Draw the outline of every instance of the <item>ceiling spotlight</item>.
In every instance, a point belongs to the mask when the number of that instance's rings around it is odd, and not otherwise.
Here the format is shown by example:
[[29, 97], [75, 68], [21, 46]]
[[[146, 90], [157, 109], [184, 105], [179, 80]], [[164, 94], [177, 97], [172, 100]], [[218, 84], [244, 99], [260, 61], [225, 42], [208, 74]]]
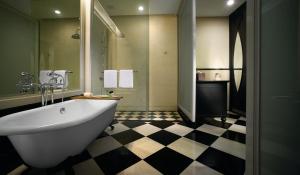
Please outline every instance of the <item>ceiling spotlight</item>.
[[60, 13], [61, 15], [61, 11], [59, 10], [54, 10], [54, 13], [59, 15]]
[[234, 4], [234, 0], [228, 0], [227, 3], [228, 6], [232, 6]]
[[144, 11], [144, 7], [143, 6], [139, 6], [138, 9], [140, 12]]

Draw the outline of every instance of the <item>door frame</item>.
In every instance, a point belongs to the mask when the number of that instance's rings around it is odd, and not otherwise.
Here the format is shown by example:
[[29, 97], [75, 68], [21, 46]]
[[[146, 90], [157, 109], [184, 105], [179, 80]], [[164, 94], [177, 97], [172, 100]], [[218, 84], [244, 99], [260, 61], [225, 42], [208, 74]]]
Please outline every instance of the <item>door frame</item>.
[[246, 175], [260, 175], [260, 113], [261, 115], [260, 108], [260, 73], [261, 68], [260, 65], [260, 45], [261, 7], [261, 0], [247, 0], [247, 35], [247, 79], [246, 108], [247, 124], [246, 147]]

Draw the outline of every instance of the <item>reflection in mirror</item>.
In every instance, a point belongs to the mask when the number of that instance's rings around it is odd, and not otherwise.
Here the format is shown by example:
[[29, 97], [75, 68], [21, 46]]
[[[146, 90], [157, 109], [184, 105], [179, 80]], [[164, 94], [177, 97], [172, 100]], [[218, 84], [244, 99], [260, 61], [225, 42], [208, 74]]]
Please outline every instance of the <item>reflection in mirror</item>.
[[233, 64], [234, 72], [235, 82], [237, 90], [238, 92], [240, 85], [242, 76], [243, 60], [243, 53], [241, 41], [239, 33], [237, 33], [235, 44], [234, 51], [234, 55]]
[[[66, 70], [74, 72], [68, 77], [68, 90], [80, 89], [80, 23], [79, 19], [80, 15], [80, 0], [32, 0], [22, 1], [0, 0], [0, 19], [1, 23], [0, 32], [0, 80], [1, 84], [0, 91], [0, 98], [5, 98], [25, 94], [39, 93], [40, 85], [39, 78], [40, 70]], [[29, 86], [17, 86], [21, 84], [25, 84]]]

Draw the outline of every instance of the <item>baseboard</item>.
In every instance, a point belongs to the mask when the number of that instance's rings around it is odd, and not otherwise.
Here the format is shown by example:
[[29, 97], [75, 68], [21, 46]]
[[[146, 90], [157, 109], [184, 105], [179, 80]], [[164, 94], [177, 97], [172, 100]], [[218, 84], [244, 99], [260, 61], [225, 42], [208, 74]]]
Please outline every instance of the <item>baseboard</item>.
[[246, 113], [247, 112], [243, 111], [236, 109], [234, 109], [234, 108], [229, 111], [232, 112], [236, 114], [241, 115], [245, 117], [246, 117]]
[[190, 124], [194, 124], [194, 122], [192, 122], [188, 116], [184, 113], [180, 107], [178, 107], [177, 110], [180, 115], [185, 123]]
[[177, 106], [150, 106], [149, 109], [149, 111], [177, 111]]

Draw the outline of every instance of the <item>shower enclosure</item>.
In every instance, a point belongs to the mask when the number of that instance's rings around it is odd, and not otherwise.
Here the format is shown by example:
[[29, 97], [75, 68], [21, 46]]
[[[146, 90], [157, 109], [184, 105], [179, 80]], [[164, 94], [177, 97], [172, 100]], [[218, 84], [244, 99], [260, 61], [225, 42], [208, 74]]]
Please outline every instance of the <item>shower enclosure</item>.
[[[144, 12], [140, 13], [140, 12], [130, 15], [123, 15], [119, 9], [118, 12], [114, 11], [112, 7], [116, 8], [129, 3], [134, 3], [134, 0], [115, 1], [117, 3], [99, 0], [102, 6], [103, 6], [123, 35], [121, 37], [116, 35], [109, 30], [96, 15], [93, 16], [92, 31], [92, 68], [92, 93], [95, 95], [104, 95], [108, 94], [108, 91], [114, 91], [115, 95], [124, 97], [120, 102], [118, 106], [118, 111], [148, 111], [148, 94], [149, 88], [148, 83], [149, 37], [149, 22], [148, 1], [139, 1], [140, 4], [144, 6]], [[125, 88], [105, 89], [103, 85], [104, 76], [103, 71], [106, 69], [112, 69], [117, 70], [128, 69], [132, 69], [134, 73], [133, 74], [134, 84], [133, 88]]]

